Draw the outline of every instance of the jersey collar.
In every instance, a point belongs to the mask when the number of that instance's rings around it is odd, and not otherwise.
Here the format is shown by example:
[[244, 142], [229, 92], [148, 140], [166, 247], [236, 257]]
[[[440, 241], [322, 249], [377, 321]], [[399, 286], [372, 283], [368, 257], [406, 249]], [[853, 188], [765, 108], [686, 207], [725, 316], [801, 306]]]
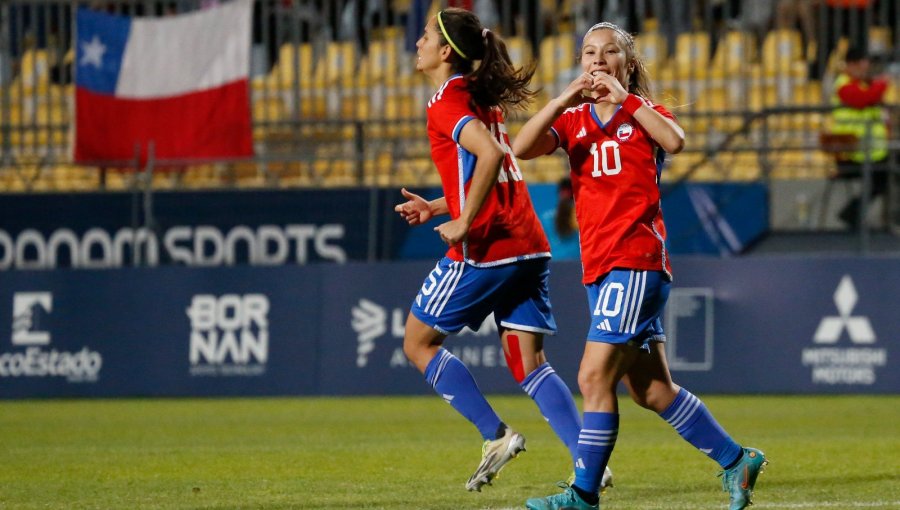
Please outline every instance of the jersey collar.
[[599, 127], [603, 129], [613, 121], [618, 113], [621, 109], [623, 105], [619, 104], [610, 119], [605, 124], [601, 121], [595, 109], [595, 103], [590, 103], [590, 112], [591, 116]]
[[458, 78], [462, 78], [464, 76], [460, 73], [457, 73], [452, 75], [442, 84], [441, 88], [445, 87], [448, 84], [452, 81]]

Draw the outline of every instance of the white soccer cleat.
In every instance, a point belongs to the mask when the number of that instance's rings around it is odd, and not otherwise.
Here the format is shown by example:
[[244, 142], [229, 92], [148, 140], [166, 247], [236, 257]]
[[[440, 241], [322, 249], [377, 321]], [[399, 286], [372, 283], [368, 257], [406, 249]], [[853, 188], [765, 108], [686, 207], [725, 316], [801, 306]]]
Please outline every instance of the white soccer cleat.
[[525, 449], [525, 437], [507, 426], [502, 437], [495, 440], [486, 440], [483, 445], [481, 462], [475, 472], [466, 483], [467, 490], [480, 492], [482, 486], [491, 484], [503, 467]]
[[[601, 494], [605, 493], [606, 489], [614, 486], [613, 481], [613, 474], [610, 468], [607, 466], [604, 471], [601, 480], [599, 488], [599, 493]], [[570, 486], [574, 485], [575, 481], [575, 472], [573, 471], [570, 475], [566, 482], [565, 481], [563, 485]]]
[[614, 487], [613, 480], [613, 474], [609, 467], [607, 466], [604, 471], [599, 488], [601, 493], [605, 492], [608, 487]]

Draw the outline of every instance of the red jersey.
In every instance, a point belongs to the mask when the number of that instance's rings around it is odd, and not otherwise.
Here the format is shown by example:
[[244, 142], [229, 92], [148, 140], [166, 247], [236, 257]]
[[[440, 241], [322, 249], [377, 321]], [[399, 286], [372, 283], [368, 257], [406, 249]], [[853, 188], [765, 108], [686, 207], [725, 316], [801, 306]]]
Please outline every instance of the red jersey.
[[512, 153], [502, 113], [499, 108], [472, 109], [465, 80], [462, 75], [454, 75], [440, 87], [427, 104], [427, 123], [432, 158], [440, 175], [444, 194], [451, 218], [458, 219], [464, 206], [475, 168], [476, 157], [458, 143], [461, 130], [470, 121], [480, 121], [485, 125], [506, 153], [499, 174], [497, 183], [493, 186], [470, 228], [466, 241], [450, 247], [446, 256], [457, 261], [463, 261], [476, 266], [493, 266], [531, 258], [550, 257], [549, 243], [534, 209], [520, 169]]
[[[613, 269], [657, 270], [672, 274], [665, 243], [665, 230], [660, 203], [659, 178], [665, 153], [633, 117], [620, 107], [606, 124], [602, 124], [591, 102], [566, 110], [553, 124], [552, 131], [558, 140], [558, 145], [568, 153], [579, 228], [584, 284], [590, 284]], [[674, 119], [673, 115], [663, 107], [642, 98], [644, 103], [666, 117]]]

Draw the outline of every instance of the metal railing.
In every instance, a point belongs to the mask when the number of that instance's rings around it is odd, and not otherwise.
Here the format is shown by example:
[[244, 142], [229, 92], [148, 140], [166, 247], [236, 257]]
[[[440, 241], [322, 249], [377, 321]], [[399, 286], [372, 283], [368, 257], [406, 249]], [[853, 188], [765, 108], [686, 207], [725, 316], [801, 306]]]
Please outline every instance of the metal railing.
[[[80, 7], [101, 8], [123, 15], [161, 16], [200, 9], [215, 0], [11, 0], [0, 3], [0, 191], [131, 189], [139, 183], [154, 188], [334, 186], [392, 186], [436, 183], [425, 133], [424, 106], [433, 89], [414, 69], [412, 46], [428, 14], [428, 1], [255, 0], [251, 75], [255, 157], [244, 160], [156, 160], [152, 179], [139, 178], [121, 162], [97, 162], [96, 166], [73, 166], [70, 154], [74, 12]], [[568, 0], [469, 2], [444, 0], [431, 5], [473, 5], [484, 22], [505, 38], [515, 63], [538, 60], [534, 83], [543, 89], [538, 102], [546, 101], [578, 74], [575, 59], [580, 36], [594, 21], [610, 19], [632, 33], [656, 83], [655, 99], [673, 109], [687, 131], [687, 148], [664, 173], [669, 180], [766, 180], [786, 177], [825, 179], [834, 168], [833, 158], [816, 144], [818, 133], [825, 130], [833, 78], [849, 45], [867, 45], [878, 68], [890, 76], [894, 92], [888, 100], [896, 106], [900, 84], [900, 10], [890, 2], [875, 2], [863, 9], [830, 7], [825, 3], [771, 1], [689, 2], [670, 0], [619, 0], [599, 9], [596, 2]], [[567, 171], [564, 158], [555, 156], [521, 164], [532, 181], [555, 181]], [[513, 136], [523, 118], [509, 119]]]

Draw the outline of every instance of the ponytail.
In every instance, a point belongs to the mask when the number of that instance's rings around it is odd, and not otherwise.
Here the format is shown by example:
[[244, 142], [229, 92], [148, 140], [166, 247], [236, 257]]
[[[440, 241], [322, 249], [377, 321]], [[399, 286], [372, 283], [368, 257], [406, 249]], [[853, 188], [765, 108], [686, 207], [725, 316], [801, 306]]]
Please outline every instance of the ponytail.
[[[454, 56], [451, 64], [454, 71], [465, 76], [474, 107], [488, 108], [497, 106], [506, 114], [512, 109], [525, 109], [534, 99], [536, 92], [528, 86], [537, 66], [533, 61], [523, 68], [514, 68], [503, 39], [482, 26], [476, 15], [466, 10], [455, 8], [447, 8], [437, 13], [440, 34], [444, 43], [449, 44], [454, 51]], [[475, 66], [477, 60], [479, 65]]]

